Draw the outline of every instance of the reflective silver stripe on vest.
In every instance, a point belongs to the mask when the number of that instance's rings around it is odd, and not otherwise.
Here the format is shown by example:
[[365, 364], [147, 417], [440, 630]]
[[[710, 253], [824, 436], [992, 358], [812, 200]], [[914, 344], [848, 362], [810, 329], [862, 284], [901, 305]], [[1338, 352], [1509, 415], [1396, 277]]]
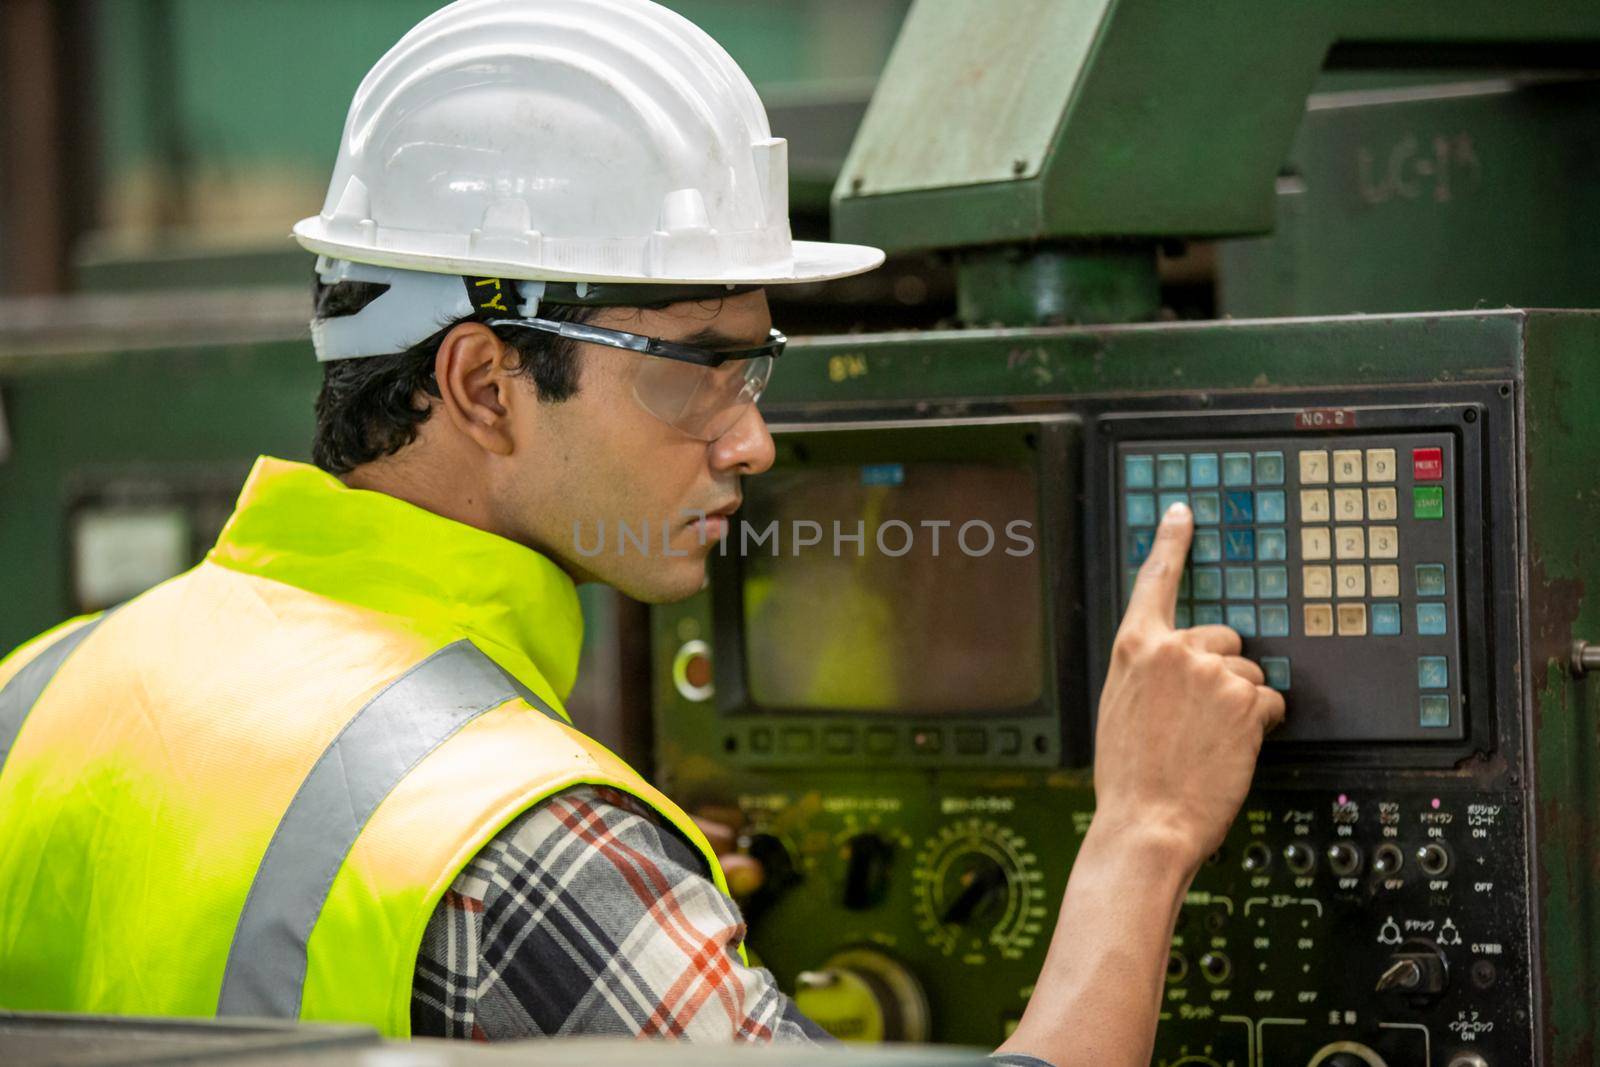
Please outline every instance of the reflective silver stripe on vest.
[[218, 1014], [294, 1018], [299, 1014], [307, 966], [307, 944], [337, 873], [374, 810], [412, 768], [474, 718], [518, 696], [549, 717], [564, 722], [556, 712], [465, 639], [438, 650], [381, 691], [356, 714], [322, 754], [301, 785], [274, 833], [251, 885], [232, 942], [218, 1003]]
[[26, 665], [0, 690], [0, 769], [2, 769], [27, 716], [64, 661], [107, 616], [101, 615], [54, 642], [37, 655]]

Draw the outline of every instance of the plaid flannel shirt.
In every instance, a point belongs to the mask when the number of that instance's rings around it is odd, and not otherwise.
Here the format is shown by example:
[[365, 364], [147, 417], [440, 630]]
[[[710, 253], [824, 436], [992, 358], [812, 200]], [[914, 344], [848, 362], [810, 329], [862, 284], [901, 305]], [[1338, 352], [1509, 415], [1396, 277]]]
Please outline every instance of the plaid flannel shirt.
[[[735, 952], [745, 929], [736, 905], [711, 882], [699, 852], [640, 801], [610, 788], [579, 787], [558, 794], [520, 816], [499, 833], [458, 876], [429, 923], [418, 957], [411, 999], [414, 1036], [504, 1040], [541, 1036], [608, 1035], [679, 1038], [707, 1042], [832, 1042], [832, 1038], [798, 1011], [767, 970], [746, 966]], [[1050, 1067], [1034, 1057], [1000, 1054], [994, 1061], [1012, 1067]]]

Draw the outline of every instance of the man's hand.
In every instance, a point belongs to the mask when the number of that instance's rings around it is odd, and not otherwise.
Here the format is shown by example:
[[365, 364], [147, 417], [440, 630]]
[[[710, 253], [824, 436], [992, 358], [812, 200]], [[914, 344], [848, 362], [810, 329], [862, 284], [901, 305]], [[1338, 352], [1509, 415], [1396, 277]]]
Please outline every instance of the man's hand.
[[1192, 515], [1179, 505], [1165, 514], [1150, 557], [1140, 571], [1114, 650], [1100, 704], [1095, 768], [1096, 812], [1074, 864], [1047, 959], [1020, 1023], [999, 1051], [1032, 1054], [1058, 1066], [1147, 1067], [1150, 1061], [1172, 930], [1194, 870], [1220, 842], [1244, 799], [1265, 732], [1285, 713], [1282, 696], [1264, 686], [1261, 669], [1240, 657], [1239, 635], [1221, 626], [1174, 630], [1174, 607], [1192, 531]]
[[1265, 732], [1282, 720], [1286, 706], [1280, 693], [1265, 686], [1261, 668], [1240, 656], [1241, 640], [1236, 632], [1220, 625], [1174, 630], [1174, 608], [1192, 533], [1192, 517], [1187, 508], [1173, 507], [1164, 518], [1149, 557], [1141, 569], [1116, 639], [1099, 708], [1095, 762], [1096, 820], [1106, 830], [1162, 834], [1194, 870], [1219, 845], [1245, 798]]

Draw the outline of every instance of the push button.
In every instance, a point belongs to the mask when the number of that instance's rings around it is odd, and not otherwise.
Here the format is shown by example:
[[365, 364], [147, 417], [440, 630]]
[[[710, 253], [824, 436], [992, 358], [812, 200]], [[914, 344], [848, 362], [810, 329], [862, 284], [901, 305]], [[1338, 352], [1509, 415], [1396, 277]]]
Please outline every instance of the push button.
[[1156, 478], [1158, 488], [1185, 488], [1187, 477], [1187, 457], [1181, 454], [1162, 454], [1156, 458]]
[[1448, 728], [1451, 722], [1450, 696], [1443, 694], [1430, 694], [1420, 697], [1419, 725], [1424, 728]]
[[1417, 633], [1424, 636], [1441, 636], [1447, 634], [1447, 618], [1444, 604], [1437, 603], [1423, 603], [1417, 605]]
[[1331, 557], [1332, 541], [1330, 530], [1326, 527], [1303, 527], [1300, 532], [1302, 544], [1301, 555], [1304, 560], [1325, 560]]
[[1329, 494], [1327, 490], [1300, 490], [1300, 501], [1301, 521], [1306, 522], [1326, 522], [1330, 520], [1331, 514], [1329, 503]]
[[954, 740], [956, 753], [964, 755], [982, 755], [987, 751], [988, 741], [986, 733], [979, 729], [963, 728], [956, 730]]
[[787, 754], [808, 754], [813, 751], [815, 744], [814, 734], [809, 730], [790, 728], [783, 731], [780, 736], [780, 750]]
[[1258, 609], [1260, 637], [1289, 637], [1289, 610], [1286, 604], [1263, 604]]
[[1443, 479], [1443, 470], [1442, 449], [1437, 447], [1413, 449], [1414, 481], [1438, 481]]
[[1434, 520], [1443, 518], [1444, 512], [1442, 487], [1435, 486], [1421, 487], [1413, 487], [1414, 518], [1421, 520]]
[[865, 750], [869, 755], [882, 756], [892, 753], [896, 745], [896, 733], [889, 728], [875, 727], [867, 731], [864, 744]]
[[1250, 600], [1255, 598], [1255, 578], [1254, 571], [1249, 567], [1239, 568], [1230, 567], [1226, 569], [1225, 578], [1225, 588], [1227, 600]]
[[1363, 493], [1361, 489], [1341, 489], [1334, 492], [1334, 508], [1337, 519], [1342, 522], [1359, 522], [1364, 518]]
[[1265, 566], [1258, 568], [1257, 583], [1258, 595], [1263, 599], [1285, 599], [1288, 594], [1287, 568], [1281, 566]]
[[1337, 595], [1342, 598], [1359, 598], [1365, 596], [1365, 571], [1363, 566], [1359, 564], [1353, 565], [1341, 565], [1336, 568], [1336, 577]]
[[1224, 518], [1227, 525], [1247, 525], [1254, 522], [1253, 494], [1246, 492], [1229, 491], [1224, 494]]
[[1361, 527], [1341, 527], [1336, 532], [1335, 538], [1337, 558], [1347, 560], [1357, 560], [1365, 558], [1365, 530]]
[[1398, 528], [1392, 526], [1373, 526], [1369, 529], [1370, 551], [1370, 557], [1376, 559], [1393, 559], [1398, 558], [1399, 550]]
[[1333, 454], [1333, 476], [1336, 483], [1361, 483], [1363, 474], [1362, 452], [1357, 448], [1347, 450], [1336, 450]]
[[1303, 609], [1305, 629], [1305, 634], [1310, 637], [1323, 636], [1331, 636], [1334, 631], [1334, 621], [1332, 605], [1325, 604], [1306, 604]]
[[1367, 508], [1371, 519], [1375, 521], [1392, 520], [1398, 518], [1397, 493], [1394, 488], [1367, 488]]
[[1127, 489], [1148, 489], [1154, 487], [1155, 467], [1154, 458], [1146, 455], [1124, 457], [1124, 484]]
[[1155, 497], [1147, 493], [1127, 493], [1125, 499], [1125, 512], [1127, 524], [1131, 526], [1155, 526], [1157, 517]]
[[1340, 636], [1365, 636], [1367, 632], [1367, 611], [1366, 604], [1341, 604], [1337, 606], [1338, 630]]
[[1218, 485], [1218, 458], [1216, 453], [1194, 453], [1189, 458], [1189, 482], [1192, 487], [1201, 488], [1214, 487]]
[[827, 753], [835, 755], [846, 755], [855, 751], [856, 743], [856, 736], [854, 731], [846, 728], [830, 728], [824, 733], [823, 744], [824, 749]]
[[1298, 453], [1300, 483], [1304, 485], [1323, 484], [1328, 481], [1329, 461], [1328, 451], [1323, 450], [1309, 450]]
[[1283, 528], [1264, 528], [1257, 531], [1257, 558], [1264, 561], [1279, 561], [1286, 560], [1286, 534]]
[[1252, 638], [1257, 636], [1255, 607], [1246, 605], [1229, 605], [1226, 610], [1226, 625], [1236, 631], [1241, 637]]
[[1257, 452], [1254, 459], [1256, 482], [1261, 485], [1282, 485], [1284, 481], [1284, 458], [1282, 452], [1273, 451], [1271, 452]]
[[1196, 604], [1193, 609], [1194, 626], [1219, 625], [1223, 624], [1223, 612], [1220, 604]]
[[1247, 453], [1225, 453], [1223, 459], [1223, 480], [1225, 485], [1231, 487], [1248, 486], [1252, 484], [1252, 470], [1251, 455]]
[[1444, 689], [1449, 687], [1447, 656], [1423, 656], [1418, 658], [1418, 687], [1424, 689]]
[[1446, 595], [1445, 565], [1434, 563], [1432, 564], [1418, 564], [1415, 568], [1417, 595], [1421, 597], [1442, 597]]
[[769, 753], [773, 746], [773, 736], [771, 730], [767, 728], [756, 728], [751, 731], [749, 739], [749, 746], [752, 751], [758, 753]]
[[1019, 730], [1012, 728], [1003, 728], [998, 731], [996, 736], [997, 750], [1000, 755], [1015, 755], [1019, 753], [1021, 748], [1021, 735]]
[[1285, 493], [1281, 490], [1259, 491], [1255, 494], [1255, 513], [1256, 521], [1262, 523], [1282, 523], [1287, 521]]
[[1396, 478], [1396, 450], [1392, 448], [1370, 448], [1366, 453], [1367, 482], [1393, 482]]
[[1317, 599], [1331, 597], [1333, 588], [1332, 568], [1323, 564], [1320, 566], [1302, 566], [1302, 595], [1309, 599]]
[[1180, 492], [1163, 492], [1158, 495], [1158, 513], [1164, 516], [1171, 507], [1178, 504], [1189, 505], [1188, 493]]
[[1398, 636], [1401, 632], [1401, 620], [1400, 605], [1396, 603], [1378, 603], [1371, 606], [1371, 624], [1372, 634], [1376, 636]]
[[1198, 567], [1194, 569], [1192, 582], [1195, 600], [1220, 600], [1222, 596], [1222, 580], [1221, 569], [1214, 567]]
[[1393, 564], [1381, 564], [1370, 567], [1371, 595], [1376, 598], [1394, 598], [1400, 595], [1399, 567]]
[[1221, 536], [1220, 531], [1213, 529], [1202, 529], [1195, 532], [1191, 548], [1192, 559], [1196, 562], [1201, 563], [1218, 562], [1221, 558]]
[[1290, 660], [1285, 657], [1263, 657], [1260, 661], [1267, 685], [1271, 688], [1280, 691], [1288, 691], [1291, 686], [1291, 675]]
[[931, 754], [941, 752], [943, 748], [943, 736], [941, 730], [930, 728], [916, 730], [912, 735], [912, 744], [913, 750], [919, 753]]
[[1178, 604], [1174, 610], [1174, 629], [1188, 629], [1192, 624], [1191, 608], [1185, 604]]
[[1228, 562], [1247, 562], [1255, 559], [1255, 531], [1248, 529], [1228, 529], [1224, 536], [1224, 556]]
[[1216, 525], [1220, 520], [1220, 508], [1219, 497], [1216, 492], [1198, 492], [1193, 495], [1192, 504], [1196, 525]]

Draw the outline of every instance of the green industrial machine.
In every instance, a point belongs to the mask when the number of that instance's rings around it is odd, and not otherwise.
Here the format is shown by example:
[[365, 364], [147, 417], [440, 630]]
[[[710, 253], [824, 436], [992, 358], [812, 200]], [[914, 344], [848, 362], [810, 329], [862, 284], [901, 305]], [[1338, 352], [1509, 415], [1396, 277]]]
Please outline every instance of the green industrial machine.
[[[1600, 579], [1600, 483], [1595, 473], [1600, 317], [1600, 301], [1591, 230], [1600, 182], [1595, 94], [1600, 15], [1591, 5], [1176, 3], [1146, 0], [1008, 2], [1004, 17], [924, 0], [913, 6], [834, 191], [836, 236], [951, 256], [963, 329], [812, 338], [791, 348], [763, 406], [779, 446], [774, 471], [754, 481], [702, 595], [652, 611], [657, 768], [664, 787], [685, 802], [739, 807], [769, 881], [748, 907], [751, 947], [808, 1011], [843, 1037], [994, 1045], [1025, 1007], [1091, 807], [1095, 702], [1128, 585], [1167, 503], [1184, 499], [1198, 523], [1176, 622], [1233, 625], [1289, 705], [1235, 829], [1193, 883], [1173, 938], [1155, 1061], [1167, 1067], [1471, 1067], [1590, 1063], [1600, 1037], [1600, 929], [1594, 918], [1600, 704], [1600, 607], [1587, 588]], [[1222, 308], [1282, 317], [1162, 322], [1158, 253], [1186, 240], [1221, 237]]]

